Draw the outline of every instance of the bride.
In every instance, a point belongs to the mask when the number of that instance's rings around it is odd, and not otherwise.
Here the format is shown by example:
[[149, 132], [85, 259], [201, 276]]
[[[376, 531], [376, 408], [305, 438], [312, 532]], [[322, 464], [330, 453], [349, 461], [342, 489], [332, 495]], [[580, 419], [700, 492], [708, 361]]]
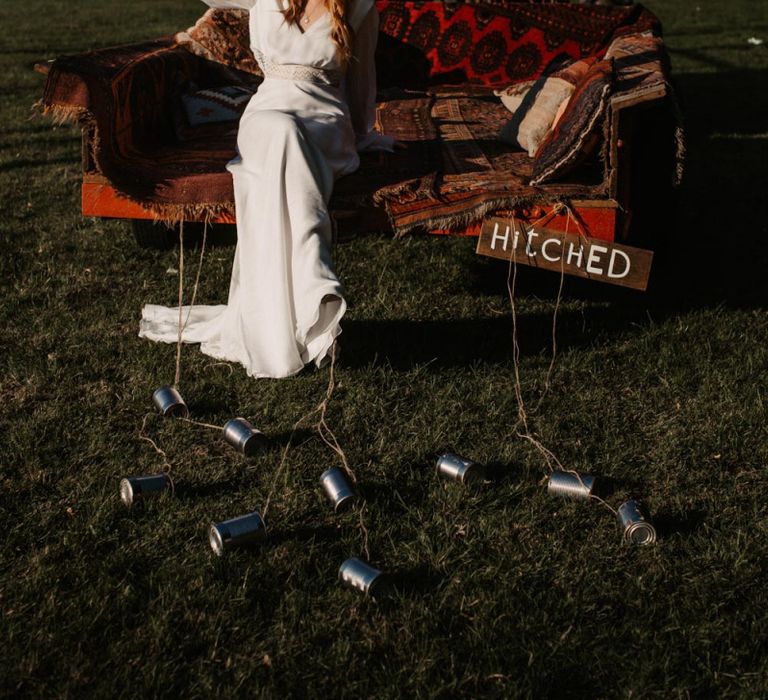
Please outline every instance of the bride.
[[[331, 256], [331, 222], [327, 207], [335, 180], [359, 168], [358, 150], [394, 150], [394, 138], [374, 132], [376, 79], [373, 56], [378, 32], [378, 15], [372, 0], [204, 0], [210, 7], [248, 9], [251, 47], [265, 77], [241, 118], [237, 140], [238, 156], [226, 166], [233, 176], [238, 235], [227, 305], [182, 307], [183, 342], [200, 343], [202, 352], [215, 358], [242, 363], [250, 376], [279, 378], [296, 374], [310, 361], [319, 365], [327, 358], [346, 308], [342, 287], [334, 272]], [[178, 342], [180, 309], [147, 304], [143, 309], [139, 336], [157, 341]]]

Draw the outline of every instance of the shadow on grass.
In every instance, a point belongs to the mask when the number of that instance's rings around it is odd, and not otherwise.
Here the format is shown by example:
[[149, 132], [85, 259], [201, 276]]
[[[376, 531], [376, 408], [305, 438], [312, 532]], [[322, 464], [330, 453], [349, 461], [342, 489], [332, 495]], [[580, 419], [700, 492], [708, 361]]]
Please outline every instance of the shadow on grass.
[[328, 525], [301, 525], [303, 526], [283, 527], [270, 532], [269, 536], [271, 545], [277, 545], [289, 542], [298, 542], [302, 543], [317, 542], [337, 542], [339, 538], [339, 531], [337, 527]]
[[653, 522], [658, 534], [659, 538], [667, 538], [673, 535], [679, 535], [686, 536], [694, 534], [704, 525], [708, 512], [703, 509], [694, 509], [681, 513], [660, 512], [653, 515]]
[[[512, 325], [511, 314], [497, 317], [426, 321], [398, 320], [350, 320], [344, 322], [341, 363], [348, 368], [362, 368], [370, 365], [386, 364], [397, 370], [407, 370], [415, 366], [426, 365], [431, 372], [446, 367], [469, 366], [476, 362], [512, 366]], [[582, 331], [586, 324], [600, 332], [618, 332], [625, 329], [630, 323], [647, 318], [645, 310], [638, 308], [633, 312], [625, 308], [612, 307], [586, 310], [582, 313], [560, 313], [558, 320], [558, 345], [560, 349], [592, 344], [593, 338]], [[519, 344], [522, 356], [536, 354], [551, 347], [552, 320], [551, 313], [531, 315], [521, 315], [518, 320]]]
[[185, 483], [177, 483], [174, 487], [174, 493], [175, 497], [182, 501], [190, 501], [195, 502], [201, 498], [214, 497], [223, 494], [230, 494], [242, 485], [242, 479], [238, 478], [231, 478], [213, 482], [193, 484]]
[[428, 565], [420, 565], [412, 568], [395, 570], [389, 573], [386, 580], [384, 592], [407, 596], [419, 596], [434, 592], [438, 587], [445, 577]]

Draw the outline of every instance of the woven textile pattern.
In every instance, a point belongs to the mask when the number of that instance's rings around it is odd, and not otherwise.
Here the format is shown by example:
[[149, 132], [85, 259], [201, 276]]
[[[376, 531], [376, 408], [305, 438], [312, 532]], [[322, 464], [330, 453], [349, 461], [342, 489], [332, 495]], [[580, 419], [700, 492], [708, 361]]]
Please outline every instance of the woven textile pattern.
[[226, 65], [237, 70], [260, 75], [261, 70], [250, 48], [249, 17], [247, 10], [231, 9], [209, 9], [192, 27], [175, 35], [175, 40], [189, 51], [209, 60]]
[[538, 188], [529, 185], [533, 162], [526, 153], [513, 149], [497, 139], [498, 132], [510, 114], [490, 89], [483, 86], [458, 86], [454, 88], [436, 88], [431, 91], [431, 99], [412, 100], [413, 108], [408, 114], [397, 109], [398, 101], [381, 104], [379, 118], [384, 129], [405, 141], [414, 121], [431, 122], [434, 126], [434, 140], [421, 142], [422, 150], [418, 153], [400, 152], [388, 156], [388, 164], [402, 161], [401, 171], [413, 175], [407, 180], [398, 182], [396, 173], [391, 184], [378, 180], [373, 200], [386, 208], [397, 234], [403, 234], [415, 230], [439, 228], [455, 228], [479, 219], [487, 212], [521, 203], [529, 203], [566, 197], [587, 198], [605, 193], [602, 170], [581, 172], [564, 183]]
[[375, 0], [380, 13], [380, 38], [377, 64], [381, 68], [380, 81], [383, 85], [413, 86], [444, 82], [461, 83], [467, 82], [499, 87], [538, 77], [554, 57], [565, 56], [576, 59], [604, 50], [610, 38], [631, 26], [635, 32], [658, 27], [656, 18], [638, 5], [618, 8], [612, 7], [560, 4], [510, 3], [503, 7], [494, 5], [394, 0]]

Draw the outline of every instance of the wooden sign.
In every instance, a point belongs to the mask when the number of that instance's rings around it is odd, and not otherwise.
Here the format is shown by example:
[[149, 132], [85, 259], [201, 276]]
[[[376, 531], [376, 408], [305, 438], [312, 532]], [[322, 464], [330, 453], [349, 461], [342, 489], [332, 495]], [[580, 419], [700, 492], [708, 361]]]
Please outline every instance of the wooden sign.
[[483, 222], [476, 250], [479, 254], [508, 261], [512, 259], [521, 264], [645, 291], [648, 282], [653, 256], [652, 251], [529, 225], [522, 221], [493, 217]]

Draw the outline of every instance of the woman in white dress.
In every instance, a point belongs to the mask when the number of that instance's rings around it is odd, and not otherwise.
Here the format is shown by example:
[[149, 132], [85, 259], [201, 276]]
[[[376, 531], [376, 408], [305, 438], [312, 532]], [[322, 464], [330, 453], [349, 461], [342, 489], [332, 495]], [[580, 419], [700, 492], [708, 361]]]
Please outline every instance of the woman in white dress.
[[[200, 343], [203, 353], [219, 359], [242, 363], [250, 376], [279, 378], [295, 374], [311, 361], [319, 365], [327, 358], [346, 307], [340, 282], [334, 273], [331, 256], [332, 233], [328, 205], [335, 180], [359, 167], [358, 150], [393, 150], [394, 139], [374, 131], [376, 82], [373, 56], [378, 32], [378, 15], [372, 0], [203, 0], [211, 7], [249, 9], [250, 45], [266, 77], [241, 117], [238, 135], [238, 156], [226, 166], [233, 175], [238, 238], [227, 305], [182, 307], [183, 342]], [[180, 309], [147, 304], [143, 310], [139, 336], [162, 342], [178, 342]]]

